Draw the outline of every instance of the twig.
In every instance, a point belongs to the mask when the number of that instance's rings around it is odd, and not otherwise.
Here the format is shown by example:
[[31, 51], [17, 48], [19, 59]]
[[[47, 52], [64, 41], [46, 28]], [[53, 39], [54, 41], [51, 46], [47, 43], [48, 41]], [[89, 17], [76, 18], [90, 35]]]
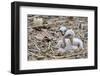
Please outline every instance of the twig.
[[71, 57], [77, 55], [81, 55], [83, 53], [81, 52], [77, 53], [75, 53], [65, 56], [67, 57]]
[[51, 46], [51, 42], [49, 42], [48, 48], [49, 50]]
[[40, 48], [36, 45], [37, 44], [33, 42], [33, 43], [38, 50], [40, 51]]

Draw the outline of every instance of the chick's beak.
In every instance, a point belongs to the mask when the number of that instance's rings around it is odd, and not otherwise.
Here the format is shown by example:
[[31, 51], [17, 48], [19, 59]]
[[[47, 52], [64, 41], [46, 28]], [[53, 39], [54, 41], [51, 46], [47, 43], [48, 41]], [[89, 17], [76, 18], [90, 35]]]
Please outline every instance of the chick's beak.
[[65, 33], [63, 32], [61, 32], [61, 33], [63, 37]]

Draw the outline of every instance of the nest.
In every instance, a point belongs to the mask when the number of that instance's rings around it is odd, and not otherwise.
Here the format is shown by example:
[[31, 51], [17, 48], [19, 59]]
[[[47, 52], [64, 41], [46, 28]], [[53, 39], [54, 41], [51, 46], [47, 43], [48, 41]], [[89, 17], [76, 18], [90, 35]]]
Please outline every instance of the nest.
[[[86, 23], [86, 27], [87, 27], [87, 17], [68, 17], [62, 16], [64, 17], [56, 16], [38, 16], [36, 17], [41, 17], [44, 22], [39, 22], [42, 24], [37, 23], [42, 26], [37, 26], [35, 25], [33, 20], [35, 16], [33, 15], [28, 15], [28, 49], [27, 51], [28, 55], [27, 59], [30, 60], [44, 60], [59, 59], [75, 59], [86, 58], [88, 57], [87, 46], [87, 39], [88, 39], [86, 34], [87, 34], [88, 31], [87, 28], [85, 29], [79, 28], [80, 23], [79, 23], [80, 21], [78, 20], [82, 20], [85, 25]], [[64, 24], [66, 27], [71, 28], [75, 31], [76, 37], [80, 38], [83, 42], [84, 46], [84, 49], [80, 49], [80, 48], [71, 52], [67, 51], [65, 53], [61, 53], [56, 51], [57, 49], [54, 47], [58, 44], [57, 43], [62, 36], [60, 35], [58, 30], [61, 24], [62, 25]], [[69, 23], [70, 22], [72, 23]]]

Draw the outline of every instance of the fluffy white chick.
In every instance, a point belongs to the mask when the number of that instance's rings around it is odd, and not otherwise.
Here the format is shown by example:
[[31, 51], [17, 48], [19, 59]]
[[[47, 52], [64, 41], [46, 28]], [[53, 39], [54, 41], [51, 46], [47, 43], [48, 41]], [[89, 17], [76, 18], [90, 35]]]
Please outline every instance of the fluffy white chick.
[[75, 34], [73, 30], [71, 29], [70, 29], [66, 31], [63, 38], [60, 40], [59, 39], [58, 43], [56, 47], [59, 49], [57, 51], [61, 52], [72, 51], [73, 49], [73, 51], [79, 48], [83, 49], [83, 43], [81, 39], [77, 38], [75, 38]]
[[75, 34], [73, 30], [71, 29], [67, 30], [67, 31], [64, 36], [65, 39], [68, 38], [70, 39], [72, 46], [73, 50], [74, 49], [77, 48], [75, 49], [79, 48], [83, 49], [83, 43], [81, 39], [75, 37]]

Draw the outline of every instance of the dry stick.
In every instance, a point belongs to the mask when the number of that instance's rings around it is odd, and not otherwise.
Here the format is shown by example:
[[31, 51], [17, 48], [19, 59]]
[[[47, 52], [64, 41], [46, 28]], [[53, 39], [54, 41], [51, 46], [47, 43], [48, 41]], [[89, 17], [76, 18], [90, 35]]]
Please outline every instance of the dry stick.
[[77, 53], [70, 54], [66, 56], [65, 55], [63, 56], [53, 56], [53, 58], [58, 58], [56, 59], [62, 58], [66, 58], [71, 57], [76, 55], [80, 55], [84, 52], [80, 51], [81, 52]]
[[33, 42], [36, 48], [40, 51], [40, 48], [36, 45], [37, 44]]
[[50, 48], [52, 52], [54, 52], [52, 47]]
[[51, 42], [49, 42], [48, 49], [50, 49], [52, 52]]
[[51, 42], [49, 42], [48, 48], [49, 50], [51, 46]]
[[82, 54], [82, 52], [78, 52], [80, 53], [74, 53], [67, 56], [65, 57], [69, 57]]

